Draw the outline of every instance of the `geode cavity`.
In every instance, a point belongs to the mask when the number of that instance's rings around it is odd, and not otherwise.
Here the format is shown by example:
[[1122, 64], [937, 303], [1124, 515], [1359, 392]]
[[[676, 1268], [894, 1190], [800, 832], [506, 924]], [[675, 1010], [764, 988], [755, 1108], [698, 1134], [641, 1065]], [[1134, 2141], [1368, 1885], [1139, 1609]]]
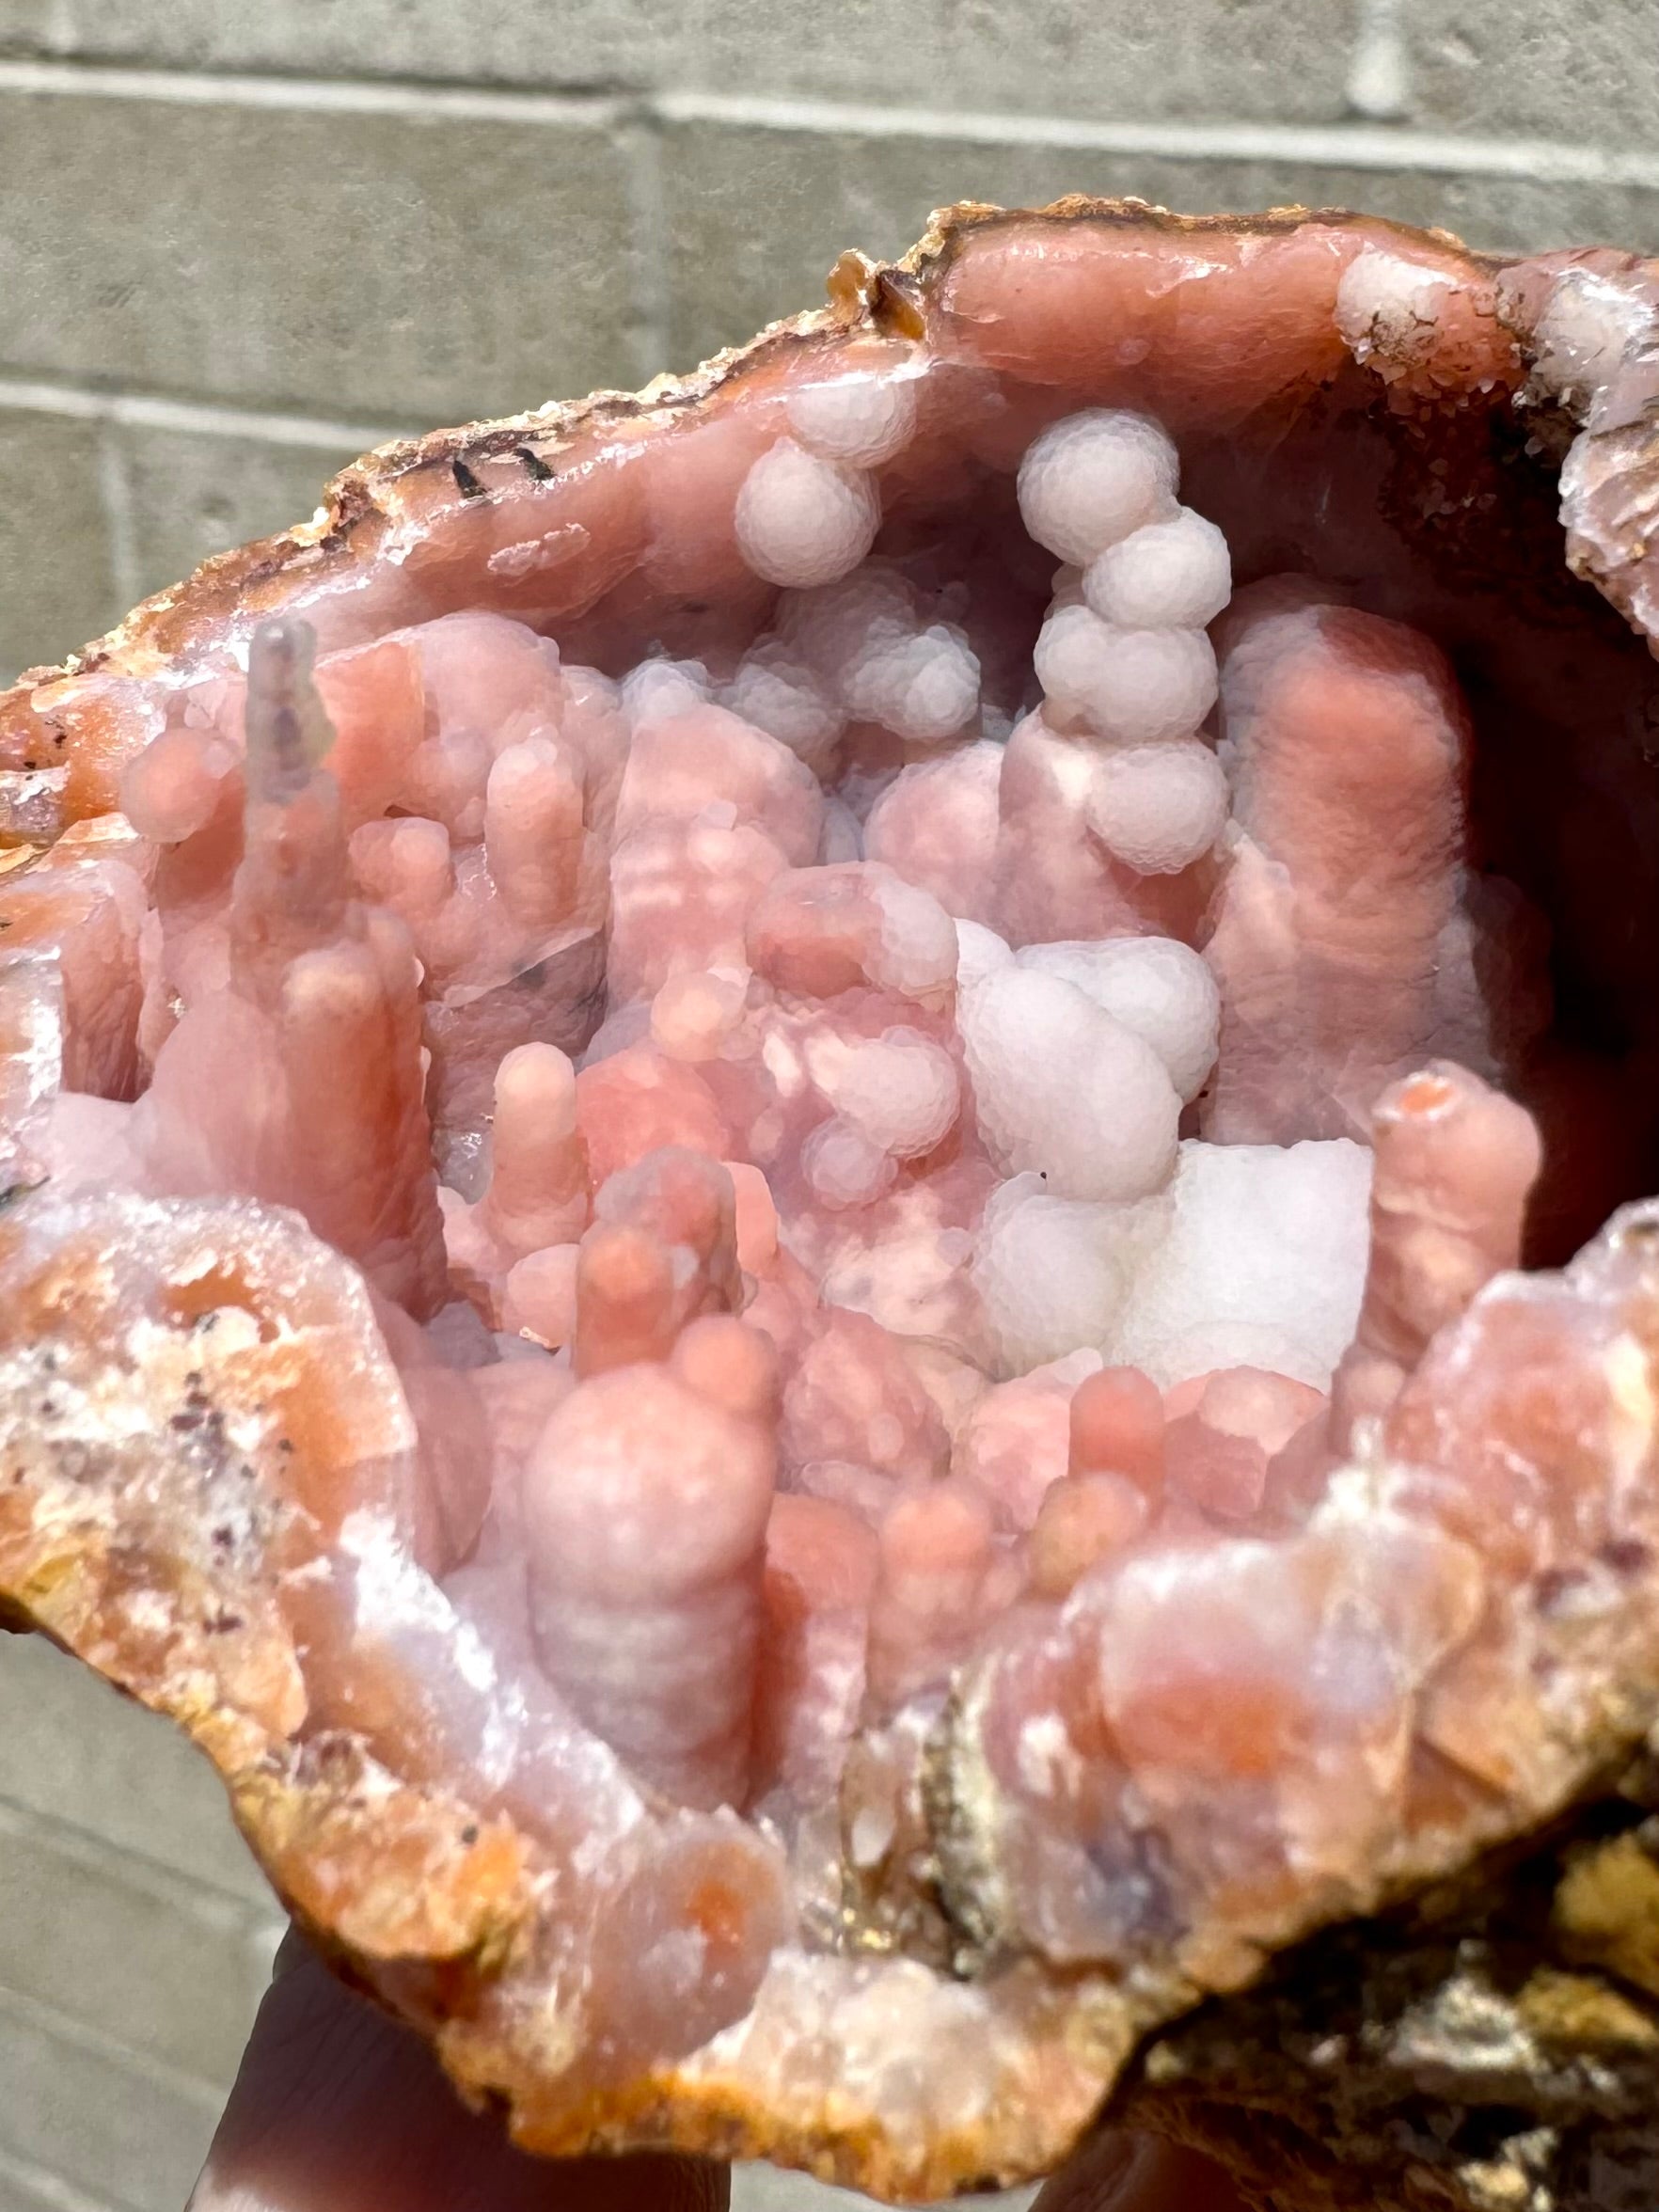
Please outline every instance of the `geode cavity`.
[[[1332, 2109], [1308, 2049], [1256, 2080], [1240, 2051], [1292, 2049], [1308, 2005], [1397, 2051], [1512, 1938], [1506, 1868], [1528, 1839], [1561, 1847], [1532, 1939], [1582, 2003], [1651, 2023], [1628, 1961], [1641, 1920], [1640, 1751], [1659, 1712], [1659, 624], [1649, 549], [1658, 294], [1646, 263], [1604, 250], [1513, 263], [1350, 216], [1190, 223], [1136, 205], [952, 211], [899, 265], [845, 258], [830, 302], [682, 381], [415, 443], [370, 456], [309, 526], [212, 562], [63, 669], [33, 671], [0, 701], [0, 1588], [23, 1621], [192, 1731], [283, 1900], [353, 1979], [425, 2030], [458, 2086], [500, 2100], [528, 2147], [668, 2144], [774, 2157], [896, 2198], [1050, 2171], [1139, 2050], [1135, 2109], [1213, 2147], [1229, 2098], [1338, 2147], [1367, 2189], [1521, 2202], [1493, 2157], [1406, 2147], [1382, 2095], [1368, 2134]], [[1585, 2127], [1544, 2056], [1508, 2092], [1513, 2186], [1597, 2202]], [[1298, 2188], [1340, 2202], [1333, 2158], [1300, 2157]]]

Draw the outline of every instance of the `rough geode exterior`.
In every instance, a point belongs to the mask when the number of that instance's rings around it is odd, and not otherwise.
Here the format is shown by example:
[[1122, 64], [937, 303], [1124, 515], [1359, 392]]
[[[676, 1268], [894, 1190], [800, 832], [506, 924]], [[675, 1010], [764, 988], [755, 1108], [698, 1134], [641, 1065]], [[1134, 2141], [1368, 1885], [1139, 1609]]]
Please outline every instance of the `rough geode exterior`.
[[[595, 459], [742, 403], [805, 347], [825, 357], [874, 332], [949, 359], [972, 313], [977, 258], [1021, 235], [1121, 262], [1127, 286], [1144, 262], [1224, 290], [1230, 341], [1177, 402], [1207, 423], [1307, 408], [1339, 372], [1373, 378], [1376, 403], [1409, 423], [1516, 415], [1563, 461], [1564, 558], [1642, 633], [1659, 635], [1659, 436], [1651, 424], [1659, 347], [1638, 334], [1659, 307], [1652, 266], [1606, 251], [1506, 265], [1435, 236], [1335, 214], [1188, 222], [1131, 204], [1069, 201], [1038, 213], [950, 210], [899, 264], [838, 263], [828, 309], [782, 324], [687, 378], [387, 448], [342, 474], [310, 525], [216, 560], [58, 671], [34, 671], [0, 701], [0, 833], [44, 840], [69, 817], [110, 804], [111, 764], [147, 711], [140, 683], [201, 662], [276, 610], [375, 628], [483, 598], [536, 618], [581, 620], [632, 558], [588, 530]], [[670, 2143], [719, 2156], [769, 2156], [897, 2199], [1046, 2172], [1063, 2157], [1141, 2033], [1201, 1994], [1177, 1974], [1130, 1998], [1101, 1981], [1060, 1989], [1034, 1971], [1007, 2013], [994, 2105], [920, 2136], [893, 2134], [853, 2072], [789, 2086], [765, 2041], [805, 2032], [799, 2010], [745, 2023], [685, 2063], [618, 2084], [575, 2113], [549, 2104], [540, 2085], [559, 2061], [559, 2026], [527, 1999], [556, 1914], [533, 1841], [422, 1778], [389, 1774], [349, 1730], [299, 1744], [306, 1695], [291, 1635], [261, 1585], [282, 1509], [263, 1482], [228, 1545], [179, 1548], [155, 1509], [148, 1437], [178, 1435], [176, 1478], [217, 1501], [226, 1477], [201, 1433], [214, 1408], [198, 1377], [139, 1373], [125, 1385], [71, 1373], [75, 1387], [110, 1389], [109, 1450], [93, 1465], [57, 1434], [50, 1316], [79, 1304], [97, 1262], [84, 1252], [11, 1320], [0, 1383], [0, 1591], [18, 1623], [40, 1629], [189, 1731], [225, 1776], [240, 1825], [284, 1900], [352, 1979], [426, 2030], [463, 2092], [500, 2096], [529, 2148]], [[1620, 2206], [1651, 2201], [1659, 2150], [1647, 2123], [1659, 2079], [1659, 1877], [1640, 1819], [1646, 1772], [1630, 1764], [1659, 1704], [1659, 1667], [1644, 1664], [1561, 1762], [1562, 1785], [1589, 1807], [1543, 1856], [1474, 1871], [1425, 1861], [1393, 1868], [1392, 1893], [1457, 1877], [1457, 1889], [1290, 1951], [1256, 1989], [1202, 2009], [1141, 2052], [1117, 2109], [1214, 2150], [1279, 2205]], [[1359, 239], [1455, 280], [1460, 309], [1432, 324], [1343, 334], [1314, 285], [1288, 313], [1275, 288], [1284, 255], [1331, 258], [1333, 297], [1344, 244]], [[1616, 299], [1634, 340], [1585, 376], [1544, 319], [1562, 273]], [[1024, 313], [1043, 318], [1040, 267]]]
[[1659, 2089], [1659, 1831], [1641, 1810], [1653, 1780], [1644, 1761], [1626, 1778], [1626, 1792], [1581, 1809], [1561, 1840], [1516, 1863], [1473, 1869], [1453, 1898], [1328, 1933], [1287, 1955], [1256, 1990], [1197, 2013], [1143, 2051], [1114, 2104], [1123, 2121], [1175, 2137], [1224, 2163], [1248, 2200], [1309, 2212], [1383, 2204], [1415, 2212], [1469, 2206], [1473, 2212], [1638, 2212], [1659, 2189], [1659, 2142], [1652, 2118]]

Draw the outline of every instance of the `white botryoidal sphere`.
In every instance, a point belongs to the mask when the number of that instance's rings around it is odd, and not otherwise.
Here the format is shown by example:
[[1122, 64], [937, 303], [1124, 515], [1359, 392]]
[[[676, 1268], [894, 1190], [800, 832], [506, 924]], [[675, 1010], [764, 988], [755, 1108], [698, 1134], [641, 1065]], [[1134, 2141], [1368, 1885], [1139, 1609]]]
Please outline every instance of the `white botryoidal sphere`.
[[1224, 1367], [1254, 1365], [1323, 1389], [1354, 1333], [1367, 1268], [1372, 1154], [1367, 1145], [1339, 1139], [1302, 1141], [1288, 1147], [1185, 1142], [1170, 1189], [1168, 1232], [1147, 1251], [1106, 1352], [1111, 1360], [1139, 1367], [1162, 1388]]
[[904, 575], [881, 561], [868, 561], [844, 577], [816, 588], [786, 592], [780, 600], [775, 620], [779, 640], [839, 689], [861, 657], [885, 643], [913, 635], [917, 628], [915, 591]]
[[1128, 409], [1092, 409], [1062, 419], [1044, 431], [1026, 450], [1018, 472], [1018, 497], [1024, 524], [1033, 539], [1068, 562], [1085, 565], [1113, 543], [1172, 511], [1178, 477], [1178, 455], [1172, 440], [1154, 418]]
[[1027, 945], [1012, 956], [1021, 968], [1061, 978], [1082, 990], [1095, 1003], [1156, 1051], [1182, 1101], [1191, 1101], [1202, 1088], [1216, 1060], [1221, 1007], [1219, 988], [1204, 956], [1178, 940], [1156, 937], [1125, 937], [1095, 940], [1066, 940]]
[[918, 1158], [932, 1150], [948, 1133], [957, 1117], [960, 1091], [957, 1065], [944, 1047], [917, 1030], [896, 1025], [877, 1037], [859, 1038], [834, 1058], [816, 1080], [839, 1116], [885, 1153], [901, 1160]]
[[888, 987], [923, 999], [948, 990], [956, 981], [958, 955], [956, 923], [940, 903], [929, 893], [885, 867], [873, 867], [867, 879], [880, 913], [879, 936], [881, 980]]
[[1027, 1173], [1001, 1184], [988, 1200], [979, 1227], [971, 1272], [995, 1350], [996, 1370], [1008, 1377], [1110, 1339], [1118, 1324], [1146, 1236], [1139, 1217], [1158, 1208], [1109, 1206], [1053, 1197], [1038, 1175]]
[[1016, 956], [1012, 948], [1003, 938], [984, 924], [957, 917], [955, 924], [958, 947], [957, 984], [959, 989], [966, 989], [995, 971], [1014, 965]]
[[957, 1017], [981, 1133], [994, 1161], [1004, 1174], [1036, 1173], [1054, 1196], [1112, 1203], [1138, 1200], [1161, 1187], [1174, 1163], [1180, 1103], [1163, 1064], [1153, 1049], [1067, 981], [1017, 966], [994, 970], [960, 994]]
[[622, 706], [632, 730], [687, 712], [706, 703], [712, 693], [707, 670], [701, 661], [673, 659], [658, 654], [640, 662], [623, 678], [621, 687]]
[[1214, 651], [1203, 630], [1128, 630], [1107, 624], [1083, 605], [1058, 608], [1046, 618], [1034, 656], [1035, 671], [1048, 701], [1062, 717], [1079, 719], [1097, 731], [1126, 743], [1151, 743], [1190, 735], [1199, 727], [1217, 697], [1218, 684]]
[[737, 496], [735, 522], [738, 548], [750, 570], [766, 580], [790, 587], [821, 585], [848, 575], [867, 555], [880, 522], [879, 499], [873, 480], [864, 473], [824, 459], [787, 437], [780, 439], [750, 466]]
[[911, 378], [864, 371], [798, 386], [789, 396], [785, 408], [792, 431], [803, 445], [827, 459], [860, 467], [871, 467], [895, 456], [909, 440], [916, 419], [916, 386]]
[[1082, 595], [1091, 608], [1105, 621], [1129, 629], [1203, 628], [1228, 604], [1232, 587], [1230, 554], [1224, 534], [1212, 521], [1185, 507], [1169, 519], [1147, 524], [1106, 549], [1090, 563], [1082, 579]]
[[853, 1209], [872, 1203], [894, 1181], [898, 1171], [895, 1159], [846, 1119], [836, 1114], [811, 1133], [802, 1146], [800, 1160], [807, 1180], [817, 1203], [832, 1210]]
[[1085, 809], [1090, 828], [1114, 856], [1141, 874], [1176, 874], [1212, 849], [1227, 821], [1229, 798], [1225, 773], [1214, 750], [1197, 738], [1179, 738], [1163, 742], [1108, 749], [1097, 760]]
[[883, 635], [878, 645], [855, 656], [844, 683], [843, 695], [851, 715], [861, 720], [877, 722], [909, 743], [934, 744], [964, 729], [978, 708], [980, 665], [962, 633], [949, 624], [937, 624], [910, 636]]
[[762, 638], [749, 649], [725, 689], [722, 703], [732, 711], [784, 744], [815, 769], [826, 766], [845, 724], [845, 716], [826, 679], [779, 638]]

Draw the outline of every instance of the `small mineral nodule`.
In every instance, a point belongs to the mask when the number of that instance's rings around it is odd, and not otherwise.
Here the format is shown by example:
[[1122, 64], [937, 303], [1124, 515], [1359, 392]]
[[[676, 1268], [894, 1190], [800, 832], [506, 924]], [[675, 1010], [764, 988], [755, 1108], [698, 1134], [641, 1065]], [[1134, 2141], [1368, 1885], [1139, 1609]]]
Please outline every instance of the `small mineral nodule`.
[[[463, 2089], [498, 2097], [532, 2150], [663, 2143], [793, 2161], [901, 2200], [1051, 2170], [1148, 2037], [1212, 1997], [1272, 2013], [1288, 1954], [1450, 1884], [1608, 1793], [1659, 1711], [1659, 819], [1651, 430], [1659, 280], [1605, 251], [1502, 266], [1434, 238], [1339, 215], [1209, 224], [1084, 201], [1034, 213], [957, 210], [897, 269], [839, 265], [835, 302], [682, 383], [386, 450], [343, 477], [316, 524], [213, 563], [62, 672], [35, 671], [0, 702], [0, 1586], [11, 1610], [193, 1731], [285, 1902], [360, 1984], [427, 2031]], [[1224, 2004], [1140, 2063], [1140, 2105], [1226, 2032]]]

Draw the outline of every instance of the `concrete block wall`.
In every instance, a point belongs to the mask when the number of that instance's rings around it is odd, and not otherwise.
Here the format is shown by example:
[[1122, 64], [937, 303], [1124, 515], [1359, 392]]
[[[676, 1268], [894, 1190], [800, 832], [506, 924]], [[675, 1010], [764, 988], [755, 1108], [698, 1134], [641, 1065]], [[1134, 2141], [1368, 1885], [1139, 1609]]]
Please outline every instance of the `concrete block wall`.
[[232, 1828], [216, 1778], [182, 1737], [37, 1639], [0, 1635], [0, 2212], [178, 2212], [194, 2180], [264, 1984], [281, 1924], [276, 1904]]
[[[1659, 252], [1659, 59], [1652, 0], [0, 0], [0, 678], [76, 646], [211, 552], [308, 514], [326, 475], [379, 438], [680, 369], [820, 295], [824, 274], [843, 246], [896, 253], [948, 199], [1044, 200], [1066, 191], [1136, 194], [1183, 209], [1343, 203], [1452, 228], [1483, 246], [1539, 246], [1597, 238]], [[204, 1766], [174, 1737], [37, 1643], [0, 1637], [0, 2212], [173, 2212], [194, 2174], [263, 1979], [277, 1925]], [[750, 2211], [806, 2199], [752, 2174], [742, 2185]]]

